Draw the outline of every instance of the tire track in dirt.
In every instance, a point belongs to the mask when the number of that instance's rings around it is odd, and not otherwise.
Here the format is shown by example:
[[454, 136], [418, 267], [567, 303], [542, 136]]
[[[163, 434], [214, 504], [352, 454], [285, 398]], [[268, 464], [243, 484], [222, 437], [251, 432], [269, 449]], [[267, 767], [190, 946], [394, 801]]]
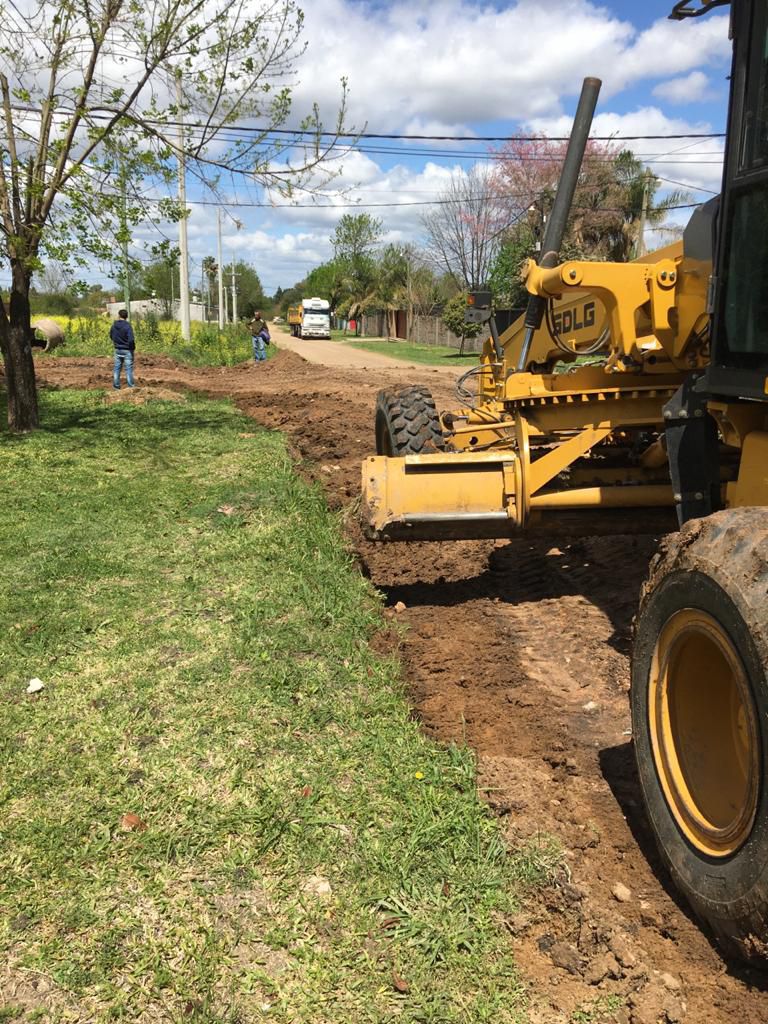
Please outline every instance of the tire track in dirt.
[[[105, 393], [105, 400], [143, 400], [161, 389], [191, 389], [231, 399], [261, 424], [285, 431], [306, 476], [323, 484], [332, 508], [347, 510], [348, 535], [363, 572], [384, 592], [392, 617], [398, 601], [407, 607], [397, 619], [408, 626], [385, 641], [399, 645], [415, 711], [427, 732], [441, 741], [466, 740], [477, 753], [480, 785], [511, 842], [534, 842], [544, 833], [556, 834], [565, 849], [565, 866], [559, 881], [506, 923], [517, 962], [531, 984], [533, 1024], [569, 1024], [575, 1008], [614, 995], [623, 1006], [609, 1018], [627, 1024], [724, 1024], [735, 1019], [768, 1024], [766, 977], [724, 961], [680, 903], [660, 866], [641, 811], [628, 730], [629, 643], [631, 620], [657, 539], [645, 536], [542, 540], [374, 545], [363, 539], [352, 513], [359, 490], [361, 460], [373, 449], [373, 408], [377, 390], [421, 381], [431, 385], [440, 408], [453, 400], [443, 375], [398, 370], [348, 371], [312, 365], [284, 351], [267, 364], [211, 370], [180, 367], [166, 359], [142, 357], [138, 366], [140, 392]], [[53, 385], [106, 388], [109, 383], [109, 360], [39, 359], [40, 375]], [[619, 882], [631, 892], [628, 902], [619, 902], [611, 892]]]

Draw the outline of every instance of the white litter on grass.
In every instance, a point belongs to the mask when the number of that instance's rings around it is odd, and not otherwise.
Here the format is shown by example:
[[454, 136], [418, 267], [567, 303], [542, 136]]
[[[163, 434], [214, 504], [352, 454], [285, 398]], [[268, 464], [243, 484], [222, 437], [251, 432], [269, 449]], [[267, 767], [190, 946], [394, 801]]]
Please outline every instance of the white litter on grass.
[[331, 894], [332, 888], [328, 879], [318, 875], [314, 875], [309, 877], [303, 886], [304, 892], [314, 894], [320, 896], [327, 896]]
[[26, 692], [28, 694], [32, 694], [37, 693], [43, 690], [45, 685], [39, 678], [35, 677], [30, 680], [27, 687]]

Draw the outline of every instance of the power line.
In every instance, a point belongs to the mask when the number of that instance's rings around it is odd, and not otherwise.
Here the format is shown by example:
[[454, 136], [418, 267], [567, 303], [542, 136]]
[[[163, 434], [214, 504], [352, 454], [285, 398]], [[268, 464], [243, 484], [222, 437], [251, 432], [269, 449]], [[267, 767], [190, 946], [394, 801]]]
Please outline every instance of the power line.
[[658, 180], [665, 183], [679, 186], [688, 190], [707, 193], [713, 196], [721, 195], [719, 191], [710, 189], [692, 184], [671, 179], [658, 175], [654, 175]]
[[[509, 155], [498, 151], [458, 149], [450, 148], [368, 145], [353, 145], [345, 148], [361, 152], [388, 155], [407, 154], [413, 156], [460, 158], [481, 158], [502, 161], [510, 160]], [[693, 162], [688, 157], [714, 156], [721, 157], [721, 150], [707, 150], [691, 153], [679, 159], [669, 159], [677, 150], [669, 152], [649, 152], [637, 151], [634, 155], [641, 159], [652, 159], [676, 164]], [[723, 137], [715, 132], [707, 135], [632, 136], [617, 136], [593, 137], [593, 141], [623, 141], [635, 139], [661, 140], [696, 139], [714, 139]], [[307, 149], [313, 148], [308, 140], [301, 138], [290, 146], [280, 138], [271, 138], [281, 132], [285, 135], [292, 134], [287, 130], [274, 129], [260, 132], [262, 142], [272, 145], [282, 145], [286, 148]], [[216, 139], [236, 143], [242, 141], [242, 132], [252, 131], [246, 126], [225, 125], [215, 132]], [[521, 141], [554, 142], [567, 141], [563, 136], [508, 136], [504, 141]], [[553, 161], [557, 157], [550, 154], [516, 154], [514, 158], [522, 161], [541, 162]], [[205, 138], [205, 125], [186, 124], [186, 134], [194, 140], [201, 141]], [[616, 157], [609, 155], [588, 154], [588, 159], [593, 161], [612, 162]], [[377, 138], [399, 140], [418, 137], [401, 136], [364, 135], [351, 138]], [[486, 140], [484, 138], [456, 137], [455, 141], [473, 142]], [[176, 122], [150, 122], [172, 127]], [[425, 138], [438, 141], [443, 137], [437, 136]], [[695, 142], [681, 149], [690, 148]]]
[[[569, 141], [570, 136], [530, 135], [487, 136], [465, 135], [459, 136], [394, 133], [317, 131], [310, 129], [270, 128], [246, 125], [235, 124], [223, 126], [226, 130], [263, 135], [307, 136], [311, 138], [368, 139], [379, 140], [454, 142], [538, 142], [545, 138], [549, 141], [565, 142]], [[627, 135], [594, 135], [589, 137], [591, 141], [656, 141], [725, 138], [726, 132], [701, 133], [649, 134]], [[189, 122], [185, 127], [205, 129], [211, 127], [203, 123]], [[154, 121], [148, 120], [148, 124], [174, 126], [174, 121]], [[93, 114], [95, 118], [103, 115]]]
[[[240, 124], [228, 124], [219, 129], [262, 135], [281, 135], [296, 137], [354, 139], [460, 142], [537, 142], [545, 138], [550, 141], [567, 142], [570, 136], [517, 135], [487, 136], [464, 135], [460, 136], [393, 133], [327, 131], [323, 130], [264, 127]], [[654, 141], [725, 138], [726, 132], [709, 132], [705, 133], [686, 133], [589, 136], [592, 141]], [[180, 126], [178, 121], [155, 119], [143, 119], [148, 125], [176, 128]], [[14, 105], [13, 110], [40, 115], [42, 111], [37, 107]], [[111, 120], [114, 114], [90, 111], [88, 117], [95, 120]], [[187, 122], [183, 127], [211, 130], [211, 126], [203, 122]], [[60, 108], [53, 112], [71, 116], [75, 111]], [[124, 116], [138, 124], [139, 119], [129, 112]]]
[[[336, 210], [350, 208], [361, 209], [446, 205], [462, 203], [497, 201], [502, 197], [467, 197], [459, 201], [454, 199], [444, 200], [392, 202], [380, 203], [359, 203], [353, 202], [321, 204], [314, 203], [281, 205], [238, 200], [222, 202], [207, 200], [187, 200], [187, 205], [222, 207], [227, 206], [239, 208], [266, 208], [278, 210], [307, 209], [329, 209]], [[624, 213], [619, 208], [583, 206], [573, 205], [572, 210], [600, 213]], [[665, 207], [665, 211], [683, 209], [690, 209], [703, 205], [699, 202]]]
[[[512, 200], [522, 200], [527, 206], [535, 197], [535, 189], [521, 192], [501, 192], [472, 196], [450, 197], [427, 200], [408, 200], [400, 202], [371, 202], [347, 201], [343, 194], [330, 195], [318, 192], [318, 198], [342, 201], [299, 203], [262, 202], [250, 200], [229, 199], [225, 200], [187, 200], [185, 205], [270, 209], [278, 211], [297, 209], [361, 209], [430, 206], [447, 206], [459, 204], [486, 203], [503, 203]], [[660, 181], [694, 191], [716, 196], [719, 192], [688, 183], [653, 175]], [[604, 185], [600, 184], [585, 184], [578, 187], [578, 196], [603, 191]], [[622, 210], [610, 207], [576, 206], [572, 209], [621, 214]], [[663, 208], [666, 210], [690, 209], [700, 206], [702, 202], [676, 204]], [[163, 198], [144, 194], [146, 201], [159, 203]], [[399, 194], [409, 195], [422, 190], [402, 189]], [[364, 194], [377, 191], [358, 186], [356, 190]], [[432, 194], [440, 194], [440, 190], [428, 190]], [[387, 194], [398, 194], [391, 190], [386, 190]]]
[[[503, 152], [399, 146], [353, 145], [348, 146], [345, 150], [378, 156], [422, 158], [432, 160], [471, 160], [490, 163], [505, 163], [511, 158]], [[722, 162], [722, 151], [706, 150], [676, 158], [668, 153], [635, 152], [635, 156], [648, 164], [682, 166], [719, 166]], [[522, 163], [550, 163], [556, 160], [555, 156], [544, 154], [516, 154], [512, 159]], [[235, 129], [225, 128], [216, 136], [220, 142], [240, 142], [240, 137]], [[616, 157], [590, 154], [587, 160], [598, 163], [612, 163]], [[307, 141], [299, 140], [291, 148], [308, 151], [311, 147]], [[263, 143], [276, 146], [276, 141], [265, 135]], [[343, 154], [333, 155], [331, 150], [330, 160], [342, 158]], [[702, 157], [714, 157], [715, 159], [699, 159]], [[546, 141], [558, 141], [547, 137]], [[196, 139], [193, 131], [192, 138]]]
[[[445, 159], [452, 160], [471, 159], [481, 162], [491, 162], [504, 163], [510, 159], [509, 155], [499, 151], [455, 149], [443, 149], [428, 147], [384, 146], [353, 144], [344, 149], [371, 155], [397, 157], [416, 157], [434, 160]], [[722, 161], [722, 152], [709, 150], [691, 154], [675, 159], [664, 153], [638, 152], [633, 155], [649, 163], [679, 165], [718, 164]], [[540, 163], [553, 162], [557, 157], [545, 154], [517, 154], [512, 158], [521, 162]], [[216, 134], [216, 140], [237, 143], [241, 140], [237, 130], [225, 128]], [[594, 162], [612, 163], [615, 157], [590, 154], [587, 159]], [[299, 140], [290, 148], [308, 151], [312, 148], [306, 140]], [[269, 145], [278, 145], [274, 139], [264, 136], [262, 141]], [[197, 142], [203, 140], [192, 132], [190, 137]], [[718, 157], [714, 160], [702, 160], [698, 157]], [[328, 159], [340, 159], [342, 154], [335, 156], [331, 155]], [[547, 136], [546, 141], [561, 141]]]

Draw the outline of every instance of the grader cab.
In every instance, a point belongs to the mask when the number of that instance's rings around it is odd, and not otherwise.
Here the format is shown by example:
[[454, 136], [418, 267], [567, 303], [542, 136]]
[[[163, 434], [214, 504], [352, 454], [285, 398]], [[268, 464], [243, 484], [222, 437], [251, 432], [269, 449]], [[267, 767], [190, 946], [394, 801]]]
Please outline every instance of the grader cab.
[[[633, 651], [631, 697], [634, 747], [647, 814], [665, 863], [695, 911], [707, 922], [723, 947], [748, 959], [768, 960], [768, 486], [768, 1], [732, 0], [734, 50], [722, 195], [695, 212], [681, 241], [627, 265], [557, 259], [601, 83], [586, 79], [539, 263], [529, 263], [524, 274], [530, 299], [526, 314], [499, 337], [487, 293], [474, 294], [469, 317], [489, 324], [480, 365], [459, 379], [457, 408], [439, 413], [427, 389], [418, 387], [379, 394], [376, 421], [377, 453], [362, 466], [364, 525], [370, 538], [397, 541], [511, 536], [526, 531], [561, 534], [680, 531], [668, 539], [641, 594]], [[671, 17], [697, 17], [724, 0], [680, 0]]]

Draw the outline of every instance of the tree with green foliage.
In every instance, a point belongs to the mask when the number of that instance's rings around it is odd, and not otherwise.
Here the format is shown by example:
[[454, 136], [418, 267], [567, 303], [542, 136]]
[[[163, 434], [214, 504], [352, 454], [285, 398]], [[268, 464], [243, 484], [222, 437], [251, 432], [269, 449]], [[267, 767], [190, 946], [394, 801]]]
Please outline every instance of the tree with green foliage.
[[[175, 246], [165, 245], [150, 262], [141, 264], [138, 272], [132, 280], [132, 296], [136, 299], [155, 299], [160, 303], [162, 314], [166, 319], [172, 319], [174, 315], [173, 300], [178, 299], [179, 249]], [[122, 274], [117, 274], [117, 280], [122, 288]]]
[[396, 335], [396, 315], [398, 310], [404, 310], [406, 315], [405, 337], [410, 340], [415, 312], [428, 314], [441, 297], [440, 285], [424, 253], [412, 245], [390, 244], [384, 248], [377, 263], [375, 300], [387, 314], [387, 337]]
[[[645, 193], [647, 227], [661, 229], [670, 208], [691, 201], [688, 193], [673, 191], [660, 201], [657, 196], [661, 181], [630, 151], [618, 151], [615, 146], [589, 142], [560, 255], [561, 259], [593, 259], [625, 262], [637, 256], [639, 228]], [[505, 232], [490, 269], [489, 282], [497, 307], [525, 306], [528, 295], [519, 273], [526, 260], [537, 257], [544, 219], [552, 206], [565, 149], [564, 143], [538, 138], [509, 143], [502, 152], [497, 186], [510, 204], [510, 226]]]
[[[290, 161], [299, 135], [272, 133], [293, 119], [289, 81], [303, 50], [303, 16], [293, 0], [258, 0], [246, 6], [238, 0], [179, 0], [158, 4], [129, 3], [125, 0], [36, 0], [23, 4], [0, 0], [0, 102], [4, 123], [0, 146], [0, 258], [7, 260], [11, 276], [10, 300], [0, 302], [0, 349], [5, 364], [10, 429], [31, 431], [39, 422], [32, 348], [29, 295], [32, 279], [45, 257], [66, 262], [113, 259], [139, 222], [178, 219], [188, 214], [175, 200], [160, 196], [174, 185], [177, 160], [184, 157], [188, 174], [214, 190], [225, 172], [289, 194], [298, 186], [318, 187], [318, 172], [339, 135], [325, 135], [317, 107], [297, 128], [316, 132], [311, 146], [302, 135], [303, 164]], [[229, 144], [221, 131], [246, 117], [259, 119], [260, 129]], [[335, 130], [342, 129], [345, 84]], [[189, 127], [179, 127], [183, 115]]]
[[289, 306], [297, 305], [305, 294], [304, 286], [304, 282], [298, 282], [293, 287], [286, 289], [280, 289], [279, 306], [277, 296], [275, 298], [275, 304], [283, 316], [287, 316], [287, 311]]
[[[404, 249], [395, 245], [389, 245], [383, 250], [376, 266], [375, 301], [385, 312], [387, 338], [396, 336], [396, 314], [399, 309], [408, 307], [408, 289], [410, 274], [410, 262]], [[406, 328], [406, 336], [410, 332]]]
[[[252, 265], [237, 259], [234, 263], [236, 286], [238, 301], [238, 317], [250, 319], [257, 310], [265, 312], [268, 304], [258, 273]], [[232, 262], [224, 267], [223, 275], [226, 288], [230, 286], [232, 279]]]
[[691, 194], [683, 190], [674, 190], [659, 201], [657, 194], [661, 185], [660, 179], [630, 151], [624, 149], [614, 158], [613, 169], [615, 183], [608, 200], [615, 211], [613, 220], [609, 226], [608, 259], [623, 262], [636, 258], [639, 254], [639, 232], [644, 202], [646, 206], [646, 228], [666, 232], [665, 222], [670, 209], [693, 202]]
[[216, 259], [212, 256], [205, 256], [202, 262], [202, 279], [201, 283], [205, 291], [211, 296], [217, 296], [218, 292], [218, 265]]
[[485, 325], [465, 322], [464, 316], [467, 306], [468, 294], [463, 292], [456, 295], [445, 304], [442, 315], [442, 322], [460, 341], [459, 355], [464, 354], [464, 346], [467, 338], [475, 338], [483, 332]]
[[83, 316], [92, 316], [104, 312], [108, 302], [114, 298], [112, 291], [107, 289], [101, 284], [85, 284], [78, 289], [78, 303], [76, 309], [77, 314]]
[[383, 234], [383, 223], [369, 214], [343, 214], [330, 240], [334, 251], [334, 262], [346, 281], [346, 300], [340, 304], [357, 321], [357, 333], [360, 333], [360, 318], [375, 301], [376, 285], [376, 251]]
[[345, 214], [341, 217], [331, 238], [335, 258], [354, 263], [359, 257], [372, 257], [381, 239], [383, 232], [383, 225], [382, 221], [365, 213], [360, 214]]
[[303, 289], [301, 297], [311, 297], [315, 296], [327, 299], [330, 305], [331, 310], [335, 311], [350, 287], [350, 265], [342, 259], [333, 259], [313, 269], [307, 276], [303, 284]]
[[526, 306], [528, 294], [521, 276], [521, 269], [526, 260], [534, 256], [537, 238], [535, 233], [528, 223], [520, 223], [510, 230], [502, 242], [490, 268], [488, 283], [491, 290], [495, 307], [503, 309]]
[[[644, 193], [647, 189], [647, 225], [658, 228], [662, 225], [670, 208], [691, 201], [687, 193], [675, 191], [659, 202], [656, 197], [661, 182], [632, 152], [618, 149], [615, 144], [590, 141], [587, 147], [571, 209], [561, 254], [565, 258], [605, 259], [620, 262], [632, 259], [636, 253]], [[542, 137], [510, 140], [497, 155], [495, 193], [507, 205], [508, 226], [503, 235], [504, 243], [514, 239], [520, 248], [528, 238], [533, 256], [535, 240], [540, 239], [544, 222], [553, 204], [567, 143]]]

